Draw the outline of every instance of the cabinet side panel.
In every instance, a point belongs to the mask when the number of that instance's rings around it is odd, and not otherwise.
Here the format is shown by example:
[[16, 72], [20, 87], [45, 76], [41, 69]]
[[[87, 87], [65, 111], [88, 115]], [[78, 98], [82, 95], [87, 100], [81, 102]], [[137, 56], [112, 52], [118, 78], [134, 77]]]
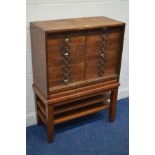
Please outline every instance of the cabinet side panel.
[[124, 39], [125, 27], [125, 23], [122, 27], [121, 35], [121, 39], [120, 52], [119, 60], [118, 69], [119, 77], [120, 75], [121, 66], [122, 60], [122, 55], [124, 43]]
[[39, 29], [31, 24], [31, 42], [32, 54], [32, 58], [33, 76], [33, 81], [35, 85], [42, 93], [46, 98], [48, 97], [47, 90], [47, 81], [46, 64], [46, 55], [45, 38], [45, 32], [40, 29]]

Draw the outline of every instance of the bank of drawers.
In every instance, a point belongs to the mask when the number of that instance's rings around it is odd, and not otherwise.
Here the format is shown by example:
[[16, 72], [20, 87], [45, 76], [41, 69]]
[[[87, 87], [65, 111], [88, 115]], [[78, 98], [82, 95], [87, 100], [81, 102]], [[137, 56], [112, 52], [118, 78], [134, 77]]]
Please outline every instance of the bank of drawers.
[[107, 75], [117, 75], [118, 71], [119, 54], [121, 50], [120, 48], [121, 38], [122, 34], [121, 27], [117, 27], [113, 28], [102, 28], [89, 30], [75, 31], [69, 31], [61, 33], [48, 33], [47, 45], [48, 75], [48, 79], [49, 87], [54, 87], [63, 85], [67, 85], [72, 83], [86, 80], [97, 79], [103, 77]]

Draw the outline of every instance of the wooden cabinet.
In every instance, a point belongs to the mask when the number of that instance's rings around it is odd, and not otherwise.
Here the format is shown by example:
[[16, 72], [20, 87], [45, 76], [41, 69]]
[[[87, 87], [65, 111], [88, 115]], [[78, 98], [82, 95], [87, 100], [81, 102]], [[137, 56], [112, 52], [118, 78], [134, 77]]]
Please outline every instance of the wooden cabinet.
[[49, 142], [53, 142], [54, 125], [90, 114], [104, 109], [109, 108], [109, 120], [113, 122], [115, 114], [120, 71], [125, 25], [125, 23], [104, 17], [91, 17], [87, 18], [67, 19], [61, 20], [30, 22], [31, 30], [32, 53], [33, 75], [34, 82], [33, 86], [36, 97], [36, 107], [38, 123], [44, 123], [47, 127], [48, 138]]

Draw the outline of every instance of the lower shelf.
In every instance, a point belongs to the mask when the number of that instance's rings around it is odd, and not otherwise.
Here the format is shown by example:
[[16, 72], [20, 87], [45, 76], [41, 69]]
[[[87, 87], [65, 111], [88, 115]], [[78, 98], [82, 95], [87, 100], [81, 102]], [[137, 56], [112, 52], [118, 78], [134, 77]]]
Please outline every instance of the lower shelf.
[[96, 113], [94, 112], [98, 112], [104, 109], [109, 108], [110, 104], [109, 103], [99, 102], [99, 103], [89, 106], [79, 109], [78, 109], [71, 111], [61, 114], [55, 115], [54, 119], [54, 123], [55, 125], [60, 123], [64, 122], [77, 118], [91, 114]]

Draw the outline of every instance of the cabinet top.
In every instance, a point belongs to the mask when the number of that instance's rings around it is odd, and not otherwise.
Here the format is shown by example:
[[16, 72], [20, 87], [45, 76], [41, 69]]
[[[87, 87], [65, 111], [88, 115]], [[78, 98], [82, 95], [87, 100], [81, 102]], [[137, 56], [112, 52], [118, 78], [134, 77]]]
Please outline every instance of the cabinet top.
[[125, 25], [125, 23], [112, 19], [106, 17], [100, 16], [102, 17], [93, 17], [77, 18], [67, 19], [55, 20], [41, 21], [31, 22], [30, 25], [31, 29], [36, 28], [37, 28], [41, 29], [46, 32], [57, 32], [71, 30], [81, 30], [93, 28], [108, 27], [116, 26], [120, 26]]

